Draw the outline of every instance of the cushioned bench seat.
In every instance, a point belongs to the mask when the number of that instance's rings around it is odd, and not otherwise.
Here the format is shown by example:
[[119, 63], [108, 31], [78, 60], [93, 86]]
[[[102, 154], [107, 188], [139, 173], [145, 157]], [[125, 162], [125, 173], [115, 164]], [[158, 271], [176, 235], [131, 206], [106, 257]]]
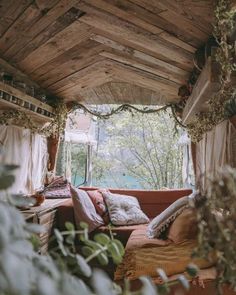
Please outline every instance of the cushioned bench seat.
[[126, 245], [125, 250], [126, 252], [134, 249], [141, 248], [148, 248], [152, 247], [168, 245], [172, 242], [168, 240], [154, 239], [149, 239], [146, 235], [146, 229], [147, 225], [143, 225], [143, 226], [133, 231], [130, 236]]
[[[112, 226], [110, 227], [115, 238], [118, 238], [125, 246], [131, 235], [134, 231], [138, 230], [142, 230], [145, 231], [147, 226], [146, 224], [142, 224], [138, 225], [134, 225], [118, 226]], [[102, 232], [109, 235], [109, 226], [101, 226], [93, 233]]]

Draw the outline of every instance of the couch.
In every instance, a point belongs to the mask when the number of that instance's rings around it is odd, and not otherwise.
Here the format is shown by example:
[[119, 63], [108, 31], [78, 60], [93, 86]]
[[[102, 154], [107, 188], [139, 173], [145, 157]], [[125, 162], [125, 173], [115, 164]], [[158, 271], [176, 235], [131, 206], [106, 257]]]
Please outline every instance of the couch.
[[[150, 190], [137, 190], [115, 189], [110, 189], [111, 192], [121, 194], [135, 196], [138, 200], [142, 209], [147, 215], [151, 219], [158, 215], [176, 200], [184, 196], [192, 194], [192, 190], [188, 189], [160, 190], [156, 191]], [[116, 237], [121, 240], [125, 247], [126, 251], [133, 247], [142, 247], [144, 243], [148, 247], [148, 240], [145, 235], [145, 229], [146, 225], [132, 225], [130, 226], [113, 226], [112, 230]], [[72, 200], [68, 198], [58, 209], [57, 224], [59, 229], [63, 230], [66, 220], [75, 224]], [[199, 295], [197, 294], [208, 295], [216, 294], [214, 279], [209, 281], [205, 282], [205, 289], [203, 289], [197, 285], [191, 285], [191, 289], [186, 293], [183, 294]], [[109, 265], [106, 270], [112, 278], [113, 277], [115, 269], [114, 265]], [[108, 226], [102, 226], [93, 233], [102, 232], [109, 233]], [[224, 289], [224, 295], [229, 295], [236, 294], [226, 286]], [[174, 287], [170, 295], [175, 294], [182, 294], [177, 292], [182, 288], [178, 286]], [[141, 286], [138, 280], [132, 282], [132, 287], [135, 289]], [[95, 190], [98, 188], [84, 187], [80, 188], [86, 191], [89, 190]], [[162, 245], [166, 245], [164, 241]], [[160, 239], [158, 243], [160, 246]], [[117, 282], [121, 284], [123, 282]]]
[[[158, 215], [164, 210], [171, 204], [178, 199], [184, 196], [191, 194], [192, 190], [188, 189], [155, 190], [137, 190], [115, 189], [108, 189], [113, 193], [135, 196], [138, 200], [142, 209], [147, 216], [151, 219]], [[58, 212], [57, 221], [59, 230], [65, 230], [64, 225], [66, 221], [70, 222], [75, 223], [74, 216], [72, 200], [68, 199], [58, 208]], [[116, 235], [117, 238], [121, 240], [124, 245], [125, 246], [132, 232], [137, 229], [142, 229], [145, 225], [132, 225], [128, 226], [115, 226], [111, 229]], [[96, 230], [100, 232], [108, 233], [108, 226], [102, 226]], [[82, 187], [80, 188], [86, 191], [89, 190], [95, 190], [98, 188], [92, 187]]]

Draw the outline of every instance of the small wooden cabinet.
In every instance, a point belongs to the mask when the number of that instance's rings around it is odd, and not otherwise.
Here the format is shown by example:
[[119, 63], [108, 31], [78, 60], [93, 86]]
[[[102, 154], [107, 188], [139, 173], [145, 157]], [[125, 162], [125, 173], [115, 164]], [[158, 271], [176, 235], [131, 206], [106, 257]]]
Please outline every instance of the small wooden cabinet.
[[46, 254], [48, 250], [49, 246], [49, 241], [53, 233], [53, 230], [56, 224], [56, 216], [58, 207], [64, 203], [66, 199], [46, 199], [43, 203], [42, 205], [33, 207], [27, 210], [22, 211], [26, 221], [42, 225], [44, 228], [44, 232], [39, 235], [40, 243], [40, 248], [39, 250], [41, 254]]

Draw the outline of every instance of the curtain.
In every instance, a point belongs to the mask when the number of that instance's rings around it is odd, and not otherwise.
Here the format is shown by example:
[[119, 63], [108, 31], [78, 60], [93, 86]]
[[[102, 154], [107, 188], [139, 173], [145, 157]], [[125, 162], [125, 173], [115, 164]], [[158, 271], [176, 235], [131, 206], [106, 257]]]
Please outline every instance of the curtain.
[[3, 147], [2, 163], [7, 164], [15, 164], [20, 167], [15, 171], [15, 181], [14, 185], [10, 188], [9, 192], [14, 193], [33, 194], [35, 190], [39, 189], [43, 186], [46, 173], [47, 163], [48, 158], [47, 147], [47, 143], [46, 138], [42, 136], [37, 134], [33, 134], [30, 130], [25, 129], [14, 126], [0, 126], [0, 141]]
[[207, 185], [207, 179], [209, 175], [216, 175], [220, 169], [227, 165], [232, 165], [233, 161], [233, 139], [235, 135], [233, 127], [229, 120], [226, 120], [216, 126], [212, 131], [208, 132], [204, 135], [202, 140], [196, 144], [196, 178], [198, 186], [203, 194], [205, 193]]

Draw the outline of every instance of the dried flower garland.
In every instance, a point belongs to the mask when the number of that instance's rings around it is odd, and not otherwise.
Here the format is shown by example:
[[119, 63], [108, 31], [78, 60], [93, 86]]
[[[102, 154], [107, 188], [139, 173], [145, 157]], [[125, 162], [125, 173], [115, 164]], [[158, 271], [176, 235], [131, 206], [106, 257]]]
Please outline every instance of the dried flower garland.
[[221, 85], [220, 90], [214, 97], [210, 98], [208, 102], [209, 106], [209, 111], [206, 113], [201, 113], [197, 114], [196, 118], [193, 123], [189, 124], [187, 127], [192, 140], [194, 142], [201, 140], [203, 134], [208, 131], [212, 130], [212, 128], [222, 121], [225, 117], [225, 107], [226, 103], [230, 100], [232, 96], [234, 91], [233, 87], [231, 83], [231, 77], [233, 72], [236, 71], [236, 66], [234, 62], [234, 46], [230, 43], [229, 38], [235, 25], [235, 17], [236, 11], [231, 9], [231, 0], [219, 0], [217, 6], [215, 10], [216, 24], [214, 28], [214, 34], [216, 39], [219, 44], [219, 47], [216, 54], [216, 61], [220, 64], [221, 68], [220, 81]]
[[57, 137], [61, 136], [64, 132], [67, 116], [68, 112], [67, 108], [65, 104], [61, 102], [59, 102], [57, 107], [55, 109], [55, 114], [50, 123], [46, 123], [43, 127], [35, 122], [32, 118], [32, 117], [26, 114], [25, 112], [17, 110], [10, 110], [4, 111], [1, 113], [0, 120], [0, 125], [9, 125], [11, 124], [23, 127], [30, 130], [35, 133], [41, 134], [47, 137], [52, 136]]
[[158, 113], [163, 111], [167, 111], [167, 109], [171, 108], [172, 115], [177, 125], [181, 126], [181, 127], [185, 128], [185, 127], [180, 121], [176, 112], [178, 104], [168, 104], [164, 106], [157, 108], [150, 108], [146, 107], [141, 109], [132, 105], [128, 104], [123, 104], [117, 107], [106, 113], [104, 113], [94, 110], [88, 108], [84, 105], [83, 104], [75, 103], [71, 109], [71, 111], [73, 111], [77, 109], [82, 109], [85, 113], [89, 113], [90, 115], [95, 116], [101, 119], [107, 119], [112, 116], [112, 115], [117, 114], [123, 111], [128, 111], [132, 113], [133, 114], [134, 112], [138, 112], [142, 114], [151, 114]]

